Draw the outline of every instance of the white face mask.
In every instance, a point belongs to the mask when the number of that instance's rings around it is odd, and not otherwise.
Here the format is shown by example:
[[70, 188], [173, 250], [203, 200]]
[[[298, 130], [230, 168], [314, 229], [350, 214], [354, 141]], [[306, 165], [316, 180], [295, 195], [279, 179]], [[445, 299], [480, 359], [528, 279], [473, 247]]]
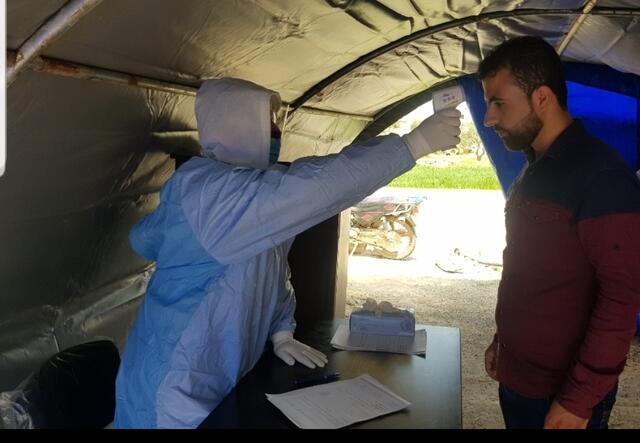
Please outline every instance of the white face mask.
[[269, 164], [272, 165], [276, 163], [279, 157], [281, 146], [281, 139], [279, 138], [271, 137], [270, 149], [269, 154]]

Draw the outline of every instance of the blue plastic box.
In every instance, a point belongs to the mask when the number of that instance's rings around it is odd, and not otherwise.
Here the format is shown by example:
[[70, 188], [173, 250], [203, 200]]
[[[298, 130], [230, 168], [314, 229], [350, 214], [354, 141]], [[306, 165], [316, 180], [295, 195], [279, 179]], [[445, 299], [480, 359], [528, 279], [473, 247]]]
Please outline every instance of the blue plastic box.
[[362, 310], [352, 311], [349, 324], [350, 333], [359, 334], [381, 335], [394, 336], [404, 336], [415, 337], [415, 316], [413, 312], [409, 310], [401, 310], [391, 313], [382, 313], [378, 315], [372, 311]]

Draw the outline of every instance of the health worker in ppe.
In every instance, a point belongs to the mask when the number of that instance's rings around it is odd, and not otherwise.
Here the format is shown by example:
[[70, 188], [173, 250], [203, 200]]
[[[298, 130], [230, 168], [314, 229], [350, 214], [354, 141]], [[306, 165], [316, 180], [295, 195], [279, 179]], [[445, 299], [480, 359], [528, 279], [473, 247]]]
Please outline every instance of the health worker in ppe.
[[361, 145], [351, 145], [337, 154], [299, 159], [287, 167], [276, 163], [280, 140], [272, 136], [271, 114], [280, 107], [279, 94], [247, 81], [229, 78], [205, 81], [197, 93], [195, 109], [203, 157], [194, 157], [178, 168], [161, 189], [159, 207], [134, 225], [129, 241], [136, 252], [157, 264], [126, 344], [116, 383], [115, 428], [196, 428], [261, 357], [269, 340], [276, 355], [289, 365], [298, 362], [310, 368], [326, 365], [326, 355], [293, 339], [295, 302], [287, 256], [296, 235], [352, 206], [415, 165], [416, 159], [435, 151], [455, 146], [459, 140], [460, 112], [452, 108], [432, 116], [407, 135], [376, 137]]

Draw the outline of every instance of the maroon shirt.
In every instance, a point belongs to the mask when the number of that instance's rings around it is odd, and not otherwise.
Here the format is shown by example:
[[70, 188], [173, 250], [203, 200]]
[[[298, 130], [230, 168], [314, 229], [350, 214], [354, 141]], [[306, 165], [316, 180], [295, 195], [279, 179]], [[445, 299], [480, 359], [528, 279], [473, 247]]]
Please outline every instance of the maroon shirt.
[[575, 120], [555, 141], [540, 159], [528, 165], [513, 185], [506, 202], [505, 213], [507, 238], [502, 279], [499, 287], [496, 314], [498, 349], [498, 380], [523, 396], [533, 398], [555, 397], [568, 411], [585, 418], [590, 417], [591, 411], [615, 385], [624, 366], [636, 325], [635, 319], [640, 307], [640, 182], [622, 158], [612, 148], [585, 132], [581, 122]]

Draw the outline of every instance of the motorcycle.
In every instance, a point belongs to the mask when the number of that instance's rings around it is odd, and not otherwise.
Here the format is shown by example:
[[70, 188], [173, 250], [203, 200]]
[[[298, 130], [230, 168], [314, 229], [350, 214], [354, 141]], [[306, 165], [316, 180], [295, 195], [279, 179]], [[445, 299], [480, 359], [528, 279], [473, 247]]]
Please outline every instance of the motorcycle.
[[391, 196], [370, 196], [351, 208], [350, 227], [350, 255], [356, 254], [361, 255], [370, 250], [375, 254], [386, 258], [400, 260], [409, 257], [413, 252], [416, 246], [417, 238], [415, 218], [418, 214], [420, 204], [427, 198], [421, 197], [410, 197], [402, 199]]

